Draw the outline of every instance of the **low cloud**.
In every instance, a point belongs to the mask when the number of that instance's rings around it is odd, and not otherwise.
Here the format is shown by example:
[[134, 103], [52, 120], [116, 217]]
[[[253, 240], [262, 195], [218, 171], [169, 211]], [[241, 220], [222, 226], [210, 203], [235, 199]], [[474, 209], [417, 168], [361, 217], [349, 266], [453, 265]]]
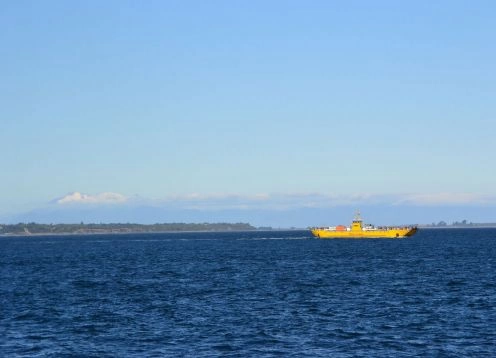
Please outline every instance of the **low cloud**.
[[475, 222], [494, 222], [494, 207], [496, 207], [496, 195], [483, 195], [456, 193], [416, 194], [412, 193], [394, 194], [366, 194], [290, 193], [254, 194], [253, 195], [225, 193], [176, 195], [152, 199], [136, 196], [127, 196], [113, 192], [94, 194], [74, 192], [52, 201], [43, 207], [15, 215], [7, 216], [2, 220], [9, 223], [26, 222], [65, 223], [80, 222], [132, 222], [143, 223], [166, 222], [249, 222], [256, 226], [293, 227], [322, 226], [337, 223], [347, 223], [355, 210], [360, 209], [368, 221], [377, 224], [431, 223], [443, 220], [447, 222], [466, 219]]
[[439, 193], [427, 194], [423, 193], [387, 194], [369, 194], [365, 193], [351, 194], [296, 193], [281, 193], [279, 194], [266, 194], [244, 195], [225, 194], [209, 195], [192, 194], [188, 195], [171, 197], [157, 201], [162, 205], [192, 209], [211, 209], [215, 210], [222, 209], [258, 209], [281, 210], [304, 208], [330, 208], [342, 206], [356, 206], [357, 210], [361, 206], [376, 205], [395, 206], [399, 205], [408, 206], [444, 206], [467, 205], [496, 205], [496, 196], [465, 193]]
[[319, 208], [334, 207], [344, 205], [354, 205], [382, 203], [387, 202], [387, 198], [384, 196], [364, 194], [338, 195], [315, 193], [276, 193], [272, 194], [261, 193], [250, 195], [228, 194], [191, 194], [172, 196], [153, 201], [155, 206], [163, 206], [177, 208], [204, 210], [255, 209], [272, 210], [284, 210], [302, 208]]
[[484, 195], [468, 193], [433, 193], [429, 194], [408, 194], [399, 199], [395, 204], [400, 205], [436, 206], [447, 205], [469, 205], [492, 204], [496, 203], [496, 197], [488, 195]]
[[67, 204], [117, 204], [126, 202], [128, 199], [127, 197], [121, 194], [109, 192], [100, 193], [95, 195], [88, 194], [84, 194], [79, 192], [73, 192], [55, 201], [58, 204], [64, 205]]
[[94, 195], [74, 192], [55, 201], [58, 205], [77, 204], [125, 204], [133, 206], [144, 206], [174, 209], [213, 210], [286, 210], [305, 208], [330, 208], [342, 206], [354, 206], [358, 209], [362, 206], [375, 205], [398, 206], [438, 206], [496, 204], [496, 197], [464, 193], [405, 194], [334, 194], [312, 193], [279, 193], [267, 194], [263, 193], [250, 195], [217, 193], [211, 194], [203, 194], [193, 193], [170, 196], [158, 199], [149, 199], [136, 196], [128, 197], [118, 193], [106, 192]]

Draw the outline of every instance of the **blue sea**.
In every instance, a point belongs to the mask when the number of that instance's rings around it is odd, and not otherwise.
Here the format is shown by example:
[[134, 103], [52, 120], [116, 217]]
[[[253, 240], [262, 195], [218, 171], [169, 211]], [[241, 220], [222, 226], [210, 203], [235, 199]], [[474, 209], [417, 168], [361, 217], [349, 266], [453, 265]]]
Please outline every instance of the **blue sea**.
[[308, 231], [281, 231], [214, 233], [184, 233], [18, 237], [0, 237], [0, 357], [338, 357], [496, 357], [496, 229], [425, 229], [412, 238], [393, 240], [321, 240], [312, 238]]

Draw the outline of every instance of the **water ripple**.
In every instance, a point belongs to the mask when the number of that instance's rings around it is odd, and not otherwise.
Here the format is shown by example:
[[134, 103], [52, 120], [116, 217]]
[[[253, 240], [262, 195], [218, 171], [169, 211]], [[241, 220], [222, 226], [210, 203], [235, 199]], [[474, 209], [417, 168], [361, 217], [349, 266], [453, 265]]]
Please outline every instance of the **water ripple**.
[[23, 238], [16, 237], [0, 238], [0, 356], [59, 357], [169, 356], [202, 357], [218, 356], [235, 357], [343, 357], [496, 356], [496, 275], [496, 230], [425, 230], [407, 240], [375, 240], [357, 241], [312, 239], [306, 232], [199, 233], [140, 235], [111, 235]]

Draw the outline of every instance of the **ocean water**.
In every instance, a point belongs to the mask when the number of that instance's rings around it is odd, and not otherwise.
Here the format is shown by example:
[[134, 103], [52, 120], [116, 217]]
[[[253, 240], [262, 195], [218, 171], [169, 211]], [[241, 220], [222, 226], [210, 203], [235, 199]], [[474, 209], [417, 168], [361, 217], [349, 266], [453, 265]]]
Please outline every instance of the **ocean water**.
[[305, 231], [210, 233], [185, 233], [35, 237], [0, 237], [0, 357], [275, 357], [496, 357], [496, 229], [447, 230], [420, 230], [415, 237], [399, 240], [315, 240]]

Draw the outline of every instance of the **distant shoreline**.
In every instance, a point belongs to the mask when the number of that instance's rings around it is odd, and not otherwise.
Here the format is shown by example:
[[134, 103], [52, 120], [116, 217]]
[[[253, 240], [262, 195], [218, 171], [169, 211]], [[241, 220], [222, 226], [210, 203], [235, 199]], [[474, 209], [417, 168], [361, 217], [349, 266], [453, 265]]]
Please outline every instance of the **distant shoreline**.
[[82, 223], [78, 224], [50, 224], [28, 223], [20, 223], [16, 224], [0, 224], [0, 235], [5, 236], [22, 236], [45, 235], [68, 235], [79, 234], [83, 235], [96, 234], [154, 233], [177, 232], [212, 232], [253, 231], [258, 229], [247, 223], [173, 223], [139, 224], [128, 223], [94, 224], [86, 224]]
[[220, 230], [214, 231], [205, 230], [181, 231], [140, 231], [118, 232], [70, 232], [48, 233], [12, 233], [0, 234], [0, 237], [26, 237], [49, 236], [83, 236], [106, 235], [121, 235], [144, 234], [152, 234], [193, 233], [217, 233], [240, 232], [275, 231], [278, 229], [273, 230], [228, 230], [224, 231]]
[[[0, 224], [0, 238], [13, 237], [31, 237], [54, 236], [82, 236], [105, 235], [148, 234], [168, 234], [191, 233], [218, 233], [241, 232], [300, 231], [308, 231], [308, 228], [297, 228], [293, 227], [287, 228], [255, 227], [245, 223], [227, 224], [229, 223], [201, 224], [185, 224], [181, 223], [159, 224], [90, 224], [42, 224], [30, 223], [28, 224], [21, 223], [13, 225], [8, 225]], [[422, 230], [471, 229], [492, 229], [496, 228], [496, 223], [488, 223], [486, 224], [458, 225], [418, 225], [417, 227]]]
[[421, 229], [479, 229], [492, 228], [496, 228], [496, 224], [490, 224], [486, 225], [482, 225], [476, 226], [478, 225], [466, 226], [453, 226], [449, 225], [445, 226], [425, 226], [419, 225], [418, 228]]
[[145, 231], [113, 232], [71, 232], [49, 233], [10, 233], [0, 234], [0, 238], [13, 237], [33, 237], [56, 236], [85, 236], [108, 235], [124, 235], [147, 234], [176, 234], [207, 233], [231, 233], [254, 232], [267, 232], [290, 231], [309, 231], [308, 229], [298, 228], [276, 228], [272, 229], [265, 229], [243, 230], [203, 230], [181, 231]]
[[270, 231], [308, 230], [305, 228], [274, 228], [266, 226], [258, 227], [253, 226], [247, 223], [167, 223], [145, 224], [122, 223], [100, 224], [86, 224], [82, 223], [78, 224], [49, 224], [27, 223], [19, 223], [17, 224], [0, 224], [0, 237], [24, 237], [47, 236], [73, 236], [102, 235], [146, 234], [194, 233], [210, 233]]

